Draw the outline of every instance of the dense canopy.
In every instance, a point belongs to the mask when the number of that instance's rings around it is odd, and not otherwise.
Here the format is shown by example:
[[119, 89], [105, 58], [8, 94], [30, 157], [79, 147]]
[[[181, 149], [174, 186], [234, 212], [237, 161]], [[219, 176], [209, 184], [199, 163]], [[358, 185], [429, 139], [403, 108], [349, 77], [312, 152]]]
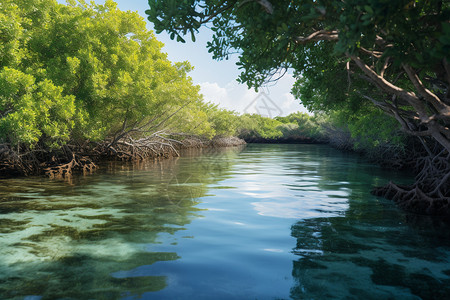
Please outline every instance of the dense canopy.
[[[113, 1], [107, 1], [104, 5], [88, 4], [83, 1], [77, 2], [73, 1], [68, 5], [59, 4], [55, 1], [34, 0], [14, 1], [6, 0], [0, 5], [1, 31], [4, 40], [0, 49], [0, 141], [14, 145], [34, 146], [41, 144], [57, 148], [71, 140], [88, 140], [101, 141], [109, 137], [132, 132], [136, 135], [152, 133], [161, 130], [196, 134], [215, 135], [207, 119], [205, 105], [202, 101], [198, 88], [186, 74], [192, 69], [188, 62], [172, 64], [161, 50], [162, 45], [146, 27], [145, 22], [136, 12], [121, 12]], [[176, 112], [179, 116], [176, 120], [167, 118]]]

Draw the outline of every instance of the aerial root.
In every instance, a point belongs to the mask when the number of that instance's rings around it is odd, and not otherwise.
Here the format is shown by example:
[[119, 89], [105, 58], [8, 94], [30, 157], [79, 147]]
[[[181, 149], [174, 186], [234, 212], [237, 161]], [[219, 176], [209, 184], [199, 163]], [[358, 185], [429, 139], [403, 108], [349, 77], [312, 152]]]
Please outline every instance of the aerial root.
[[[437, 148], [432, 151], [427, 155], [416, 158], [416, 166], [417, 174], [413, 185], [398, 185], [391, 182], [387, 185], [383, 187], [377, 187], [372, 192], [374, 195], [381, 196], [394, 201], [402, 208], [408, 211], [421, 214], [450, 216], [450, 154], [444, 149]], [[433, 151], [436, 155], [430, 155]]]
[[50, 164], [52, 165], [44, 168], [44, 174], [49, 177], [53, 179], [61, 179], [70, 177], [75, 170], [80, 170], [84, 174], [88, 174], [93, 172], [97, 167], [95, 163], [88, 157], [84, 156], [78, 156], [72, 153], [72, 158], [69, 162], [63, 163], [58, 163], [55, 157], [52, 158], [53, 163], [46, 163], [46, 165]]
[[180, 156], [179, 151], [181, 149], [185, 149], [213, 147], [223, 147], [236, 146], [245, 144], [244, 140], [234, 137], [218, 137], [211, 140], [211, 141], [195, 136], [184, 137], [182, 141], [180, 141], [160, 135], [155, 135], [147, 138], [135, 139], [130, 137], [126, 137], [114, 143], [114, 145], [108, 144], [104, 144], [98, 148], [97, 152], [102, 156], [112, 159], [116, 159], [126, 161], [151, 159], [175, 157]]
[[450, 202], [448, 176], [446, 176], [447, 181], [440, 180], [436, 187], [438, 188], [424, 190], [423, 183], [421, 184], [416, 182], [414, 185], [406, 186], [398, 185], [391, 182], [387, 185], [383, 187], [378, 187], [373, 190], [372, 194], [392, 200], [398, 204], [398, 206], [407, 211], [421, 214], [434, 215], [443, 215], [450, 216]]
[[144, 138], [135, 140], [129, 137], [128, 138], [117, 141], [112, 145], [106, 143], [97, 148], [98, 155], [107, 159], [115, 159], [125, 161], [131, 161], [160, 158], [177, 157], [179, 154], [173, 141], [162, 137], [154, 138]]
[[127, 135], [119, 140], [114, 140], [114, 142], [104, 142], [99, 144], [79, 145], [64, 145], [60, 149], [52, 151], [37, 147], [33, 149], [25, 148], [13, 148], [8, 144], [0, 144], [0, 176], [23, 176], [40, 175], [44, 174], [51, 178], [68, 178], [75, 172], [80, 172], [86, 174], [93, 172], [98, 166], [93, 161], [108, 160], [139, 161], [150, 159], [154, 159], [174, 157], [180, 156], [179, 150], [185, 148], [223, 147], [240, 145], [245, 144], [245, 141], [235, 138], [216, 138], [211, 141], [201, 139], [197, 137], [187, 137], [182, 142], [160, 134], [155, 134], [145, 138], [135, 139]]

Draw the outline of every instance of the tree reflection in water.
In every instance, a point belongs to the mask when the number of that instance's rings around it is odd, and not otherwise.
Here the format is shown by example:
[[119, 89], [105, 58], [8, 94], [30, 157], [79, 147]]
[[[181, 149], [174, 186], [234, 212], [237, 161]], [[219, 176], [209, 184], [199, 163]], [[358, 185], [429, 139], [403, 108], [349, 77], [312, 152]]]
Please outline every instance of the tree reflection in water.
[[[143, 265], [151, 265], [159, 261], [176, 260], [180, 258], [177, 253], [152, 251], [152, 245], [162, 243], [161, 236], [172, 236], [176, 232], [184, 229], [192, 220], [201, 216], [201, 210], [196, 208], [200, 197], [206, 195], [209, 185], [223, 179], [231, 166], [230, 160], [222, 159], [211, 163], [195, 164], [196, 157], [201, 154], [201, 150], [180, 159], [175, 158], [152, 162], [130, 164], [122, 163], [105, 163], [98, 173], [88, 177], [75, 177], [70, 181], [51, 181], [40, 178], [29, 178], [9, 180], [1, 180], [0, 209], [0, 298], [21, 298], [35, 294], [42, 298], [115, 299], [128, 295], [140, 295], [145, 292], [162, 290], [167, 286], [167, 278], [163, 276], [144, 276], [122, 277], [117, 275], [122, 270], [130, 270]], [[225, 149], [222, 155], [233, 155], [243, 148]]]
[[[297, 284], [291, 289], [291, 298], [297, 299], [418, 299], [414, 296], [424, 299], [443, 299], [450, 295], [450, 271], [447, 263], [450, 258], [447, 251], [441, 248], [450, 246], [449, 224], [438, 223], [441, 228], [446, 227], [444, 232], [430, 226], [430, 218], [407, 215], [379, 202], [374, 199], [374, 205], [367, 210], [360, 210], [355, 201], [345, 217], [319, 218], [303, 220], [293, 225], [291, 229], [292, 234], [297, 240], [297, 244], [293, 251], [299, 258], [293, 262], [292, 274]], [[428, 227], [420, 226], [425, 222]], [[436, 238], [438, 231], [441, 236]], [[415, 224], [410, 224], [412, 218]], [[395, 223], [391, 220], [401, 220]]]

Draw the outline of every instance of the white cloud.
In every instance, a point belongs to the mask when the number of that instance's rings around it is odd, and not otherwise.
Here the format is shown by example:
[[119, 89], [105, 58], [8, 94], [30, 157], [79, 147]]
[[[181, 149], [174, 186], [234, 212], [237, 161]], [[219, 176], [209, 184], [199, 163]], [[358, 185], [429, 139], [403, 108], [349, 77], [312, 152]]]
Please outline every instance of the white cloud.
[[[240, 84], [234, 80], [222, 87], [216, 82], [203, 82], [199, 84], [205, 100], [219, 105], [219, 107], [236, 111], [240, 113], [248, 112], [253, 113], [258, 112], [263, 115], [268, 115], [262, 107], [267, 105], [264, 102], [258, 103], [264, 98], [269, 106], [278, 108], [280, 109], [270, 111], [271, 117], [279, 115], [284, 116], [297, 111], [308, 112], [290, 92], [295, 80], [291, 74], [287, 74], [274, 85], [260, 88], [259, 93], [252, 89], [248, 89], [246, 85]], [[265, 97], [261, 97], [262, 92], [266, 94]], [[275, 105], [270, 105], [271, 101]]]
[[226, 103], [228, 97], [228, 93], [226, 88], [219, 87], [218, 83], [216, 83], [205, 82], [200, 84], [201, 89], [201, 93], [203, 94], [206, 101], [221, 105], [221, 106]]

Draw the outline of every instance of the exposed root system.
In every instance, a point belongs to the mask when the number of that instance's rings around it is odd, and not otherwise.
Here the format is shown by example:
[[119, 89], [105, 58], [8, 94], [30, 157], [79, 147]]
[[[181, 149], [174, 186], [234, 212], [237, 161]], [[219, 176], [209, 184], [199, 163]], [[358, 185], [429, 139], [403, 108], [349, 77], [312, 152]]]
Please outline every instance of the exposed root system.
[[206, 147], [208, 142], [206, 139], [202, 139], [198, 137], [192, 136], [190, 137], [184, 138], [182, 143], [178, 145], [179, 149], [189, 149], [187, 148], [194, 149], [204, 148]]
[[112, 141], [88, 146], [64, 146], [57, 151], [52, 151], [41, 149], [13, 149], [9, 144], [0, 144], [0, 176], [20, 176], [45, 175], [51, 178], [68, 178], [74, 173], [88, 174], [94, 171], [98, 167], [93, 161], [106, 160], [137, 161], [164, 158], [175, 157], [179, 156], [179, 150], [185, 148], [225, 147], [246, 144], [243, 140], [236, 138], [216, 138], [211, 141], [202, 139], [198, 137], [186, 137], [181, 141], [162, 135], [154, 134], [146, 138], [134, 139], [130, 136], [126, 136]]
[[[59, 179], [66, 178], [72, 175], [73, 171], [80, 171], [84, 174], [89, 174], [93, 172], [97, 167], [95, 163], [88, 157], [84, 156], [77, 156], [73, 154], [72, 158], [69, 162], [65, 163], [47, 163], [49, 166], [43, 169], [45, 174], [49, 177], [53, 179]], [[52, 160], [56, 162], [57, 159], [54, 156]]]
[[98, 166], [87, 156], [74, 153], [83, 153], [79, 148], [76, 152], [74, 147], [65, 146], [57, 151], [52, 151], [40, 149], [13, 149], [4, 144], [0, 146], [0, 176], [16, 176], [45, 175], [51, 178], [66, 178], [72, 175], [74, 171], [85, 174], [90, 173]]
[[381, 196], [394, 201], [403, 209], [416, 213], [434, 215], [443, 215], [450, 216], [450, 154], [443, 150], [433, 157], [429, 155], [428, 156], [417, 159], [416, 167], [419, 171], [415, 179], [415, 183], [409, 186], [399, 185], [391, 182], [386, 186], [376, 188], [372, 193], [378, 196]]
[[174, 157], [179, 155], [175, 145], [181, 142], [176, 140], [164, 137], [152, 137], [136, 139], [128, 137], [115, 142], [114, 144], [108, 143], [101, 144], [100, 146], [95, 149], [98, 155], [106, 159], [116, 159], [124, 161], [128, 161], [139, 160]]

